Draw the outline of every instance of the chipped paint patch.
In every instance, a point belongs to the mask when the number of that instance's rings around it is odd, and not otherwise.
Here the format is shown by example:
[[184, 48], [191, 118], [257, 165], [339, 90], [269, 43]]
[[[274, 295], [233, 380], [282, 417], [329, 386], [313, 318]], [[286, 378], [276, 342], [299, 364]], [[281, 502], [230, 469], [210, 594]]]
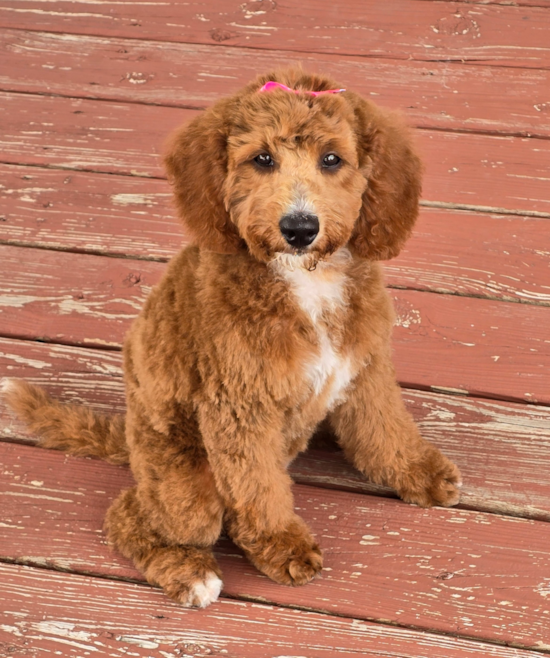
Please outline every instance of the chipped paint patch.
[[71, 623], [58, 621], [43, 621], [36, 624], [35, 628], [41, 632], [62, 637], [84, 641], [91, 641], [94, 636], [90, 633], [83, 631], [74, 631], [75, 625]]
[[429, 388], [435, 392], [439, 392], [448, 394], [453, 395], [464, 395], [466, 396], [470, 394], [467, 390], [441, 386], [433, 385]]
[[538, 594], [544, 598], [546, 598], [550, 596], [550, 579], [545, 579], [545, 581], [537, 585], [537, 586], [534, 591], [538, 593]]
[[379, 540], [380, 538], [379, 536], [367, 535], [363, 535], [361, 540], [359, 543], [362, 545], [380, 545], [380, 541], [373, 541], [375, 540]]
[[416, 325], [421, 324], [422, 320], [419, 311], [415, 309], [410, 309], [405, 312], [398, 314], [395, 320], [394, 326], [408, 328], [412, 325]]
[[143, 638], [131, 636], [117, 636], [117, 641], [118, 641], [139, 646], [140, 648], [149, 649], [155, 649], [159, 647], [159, 644]]
[[127, 193], [121, 193], [117, 194], [111, 195], [111, 201], [115, 204], [124, 206], [131, 205], [141, 205], [152, 206], [157, 204], [160, 197], [169, 198], [171, 194], [149, 194]]
[[10, 353], [0, 352], [0, 357], [10, 360], [22, 365], [27, 365], [37, 369], [50, 368], [52, 364], [36, 359], [31, 359], [23, 357], [19, 355]]

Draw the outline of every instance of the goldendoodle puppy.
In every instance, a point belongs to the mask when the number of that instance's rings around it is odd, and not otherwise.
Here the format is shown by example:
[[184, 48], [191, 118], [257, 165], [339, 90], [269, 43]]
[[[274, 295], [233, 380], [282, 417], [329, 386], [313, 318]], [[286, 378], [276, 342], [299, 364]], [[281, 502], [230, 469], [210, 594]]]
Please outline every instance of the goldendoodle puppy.
[[43, 446], [130, 463], [137, 485], [121, 494], [108, 511], [105, 526], [109, 541], [172, 598], [187, 606], [205, 606], [217, 599], [223, 582], [211, 549], [224, 528], [257, 568], [279, 583], [299, 586], [311, 580], [322, 568], [322, 553], [304, 521], [294, 513], [288, 464], [303, 449], [319, 423], [327, 418], [346, 456], [368, 479], [393, 487], [403, 500], [422, 506], [457, 504], [460, 471], [421, 435], [403, 404], [390, 358], [392, 308], [377, 261], [397, 255], [417, 217], [422, 167], [400, 119], [325, 78], [293, 69], [261, 76], [240, 92], [217, 103], [174, 134], [165, 161], [180, 217], [193, 242], [172, 260], [162, 281], [152, 292], [124, 342], [124, 365], [128, 409], [126, 419], [99, 417], [84, 409], [56, 403], [38, 388], [10, 379], [3, 385], [10, 405], [42, 439]]

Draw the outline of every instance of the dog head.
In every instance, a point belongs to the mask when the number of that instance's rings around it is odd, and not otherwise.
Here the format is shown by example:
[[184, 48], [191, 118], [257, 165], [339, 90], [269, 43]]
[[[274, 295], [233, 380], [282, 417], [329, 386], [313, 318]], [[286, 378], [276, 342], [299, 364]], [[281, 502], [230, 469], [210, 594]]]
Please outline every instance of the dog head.
[[341, 247], [347, 246], [360, 257], [376, 260], [395, 257], [408, 236], [416, 219], [421, 188], [421, 164], [412, 147], [409, 131], [396, 116], [381, 109], [352, 92], [336, 89], [333, 80], [292, 69], [259, 77], [238, 94], [220, 101], [174, 134], [164, 161], [174, 188], [176, 203], [182, 221], [201, 248], [230, 254], [246, 247], [259, 260], [269, 262], [283, 254], [299, 256], [314, 266], [318, 260], [324, 260]]

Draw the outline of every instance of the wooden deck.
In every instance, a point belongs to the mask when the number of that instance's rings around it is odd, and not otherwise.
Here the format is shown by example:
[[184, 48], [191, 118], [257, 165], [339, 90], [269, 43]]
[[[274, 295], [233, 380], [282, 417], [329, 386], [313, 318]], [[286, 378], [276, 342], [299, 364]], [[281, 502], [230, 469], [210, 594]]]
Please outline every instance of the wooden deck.
[[120, 347], [124, 333], [182, 241], [158, 155], [167, 132], [266, 69], [301, 61], [307, 69], [326, 72], [382, 105], [402, 110], [416, 127], [426, 169], [421, 219], [403, 255], [385, 265], [398, 316], [394, 337], [395, 359], [406, 402], [425, 434], [459, 464], [464, 477], [464, 494], [459, 508], [424, 510], [407, 505], [354, 472], [331, 441], [319, 441], [293, 464], [296, 507], [311, 526], [326, 552], [323, 577], [302, 588], [284, 588], [261, 576], [227, 540], [216, 548], [226, 583], [221, 600], [204, 611], [186, 611], [146, 584], [130, 563], [107, 548], [100, 528], [108, 504], [132, 479], [128, 469], [35, 448], [34, 441], [0, 403], [0, 656], [281, 657], [525, 658], [550, 651], [550, 37], [550, 1], [316, 0], [284, 3], [278, 0], [117, 1], [85, 0], [3, 0], [0, 9], [0, 376], [22, 377], [46, 387], [55, 396], [106, 411], [124, 410]]

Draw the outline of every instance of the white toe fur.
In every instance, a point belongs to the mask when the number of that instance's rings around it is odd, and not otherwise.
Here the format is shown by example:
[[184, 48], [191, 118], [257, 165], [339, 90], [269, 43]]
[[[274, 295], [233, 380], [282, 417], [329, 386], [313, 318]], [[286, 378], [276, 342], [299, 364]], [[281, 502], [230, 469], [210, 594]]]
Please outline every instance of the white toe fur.
[[221, 591], [223, 584], [221, 580], [212, 572], [204, 581], [197, 581], [190, 589], [187, 602], [183, 604], [186, 607], [195, 607], [204, 608], [217, 600]]

